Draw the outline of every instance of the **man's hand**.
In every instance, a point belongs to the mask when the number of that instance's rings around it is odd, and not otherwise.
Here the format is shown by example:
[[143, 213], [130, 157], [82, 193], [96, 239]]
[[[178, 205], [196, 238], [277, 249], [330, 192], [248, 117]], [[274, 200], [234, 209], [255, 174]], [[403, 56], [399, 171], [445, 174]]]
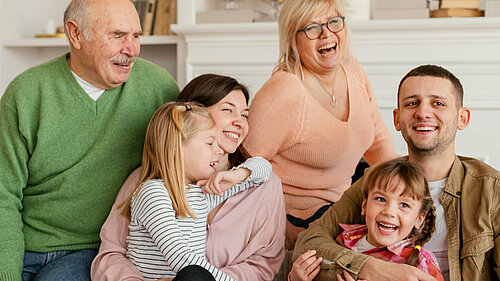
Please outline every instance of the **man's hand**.
[[362, 268], [357, 278], [376, 281], [436, 281], [436, 279], [413, 266], [408, 265], [404, 264], [399, 264], [387, 262], [374, 258], [370, 258], [365, 264]]
[[[348, 272], [344, 270], [344, 278], [339, 274], [337, 274], [337, 281], [356, 281]], [[358, 279], [358, 281], [366, 281], [368, 280], [364, 280]]]
[[316, 254], [316, 250], [309, 250], [304, 253], [293, 263], [291, 271], [289, 276], [291, 281], [310, 281], [314, 279], [320, 270], [320, 265], [324, 258], [313, 256]]

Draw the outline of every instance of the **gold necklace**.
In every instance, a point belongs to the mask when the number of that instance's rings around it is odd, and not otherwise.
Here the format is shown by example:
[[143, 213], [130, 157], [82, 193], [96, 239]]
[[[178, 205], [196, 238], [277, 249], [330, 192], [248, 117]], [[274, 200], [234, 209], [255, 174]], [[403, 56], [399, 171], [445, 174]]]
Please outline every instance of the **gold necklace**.
[[317, 81], [326, 94], [331, 97], [330, 104], [333, 107], [331, 108], [335, 108], [337, 104], [337, 100], [333, 92], [333, 88], [331, 95], [322, 84], [315, 74], [312, 71], [311, 73], [313, 76]]

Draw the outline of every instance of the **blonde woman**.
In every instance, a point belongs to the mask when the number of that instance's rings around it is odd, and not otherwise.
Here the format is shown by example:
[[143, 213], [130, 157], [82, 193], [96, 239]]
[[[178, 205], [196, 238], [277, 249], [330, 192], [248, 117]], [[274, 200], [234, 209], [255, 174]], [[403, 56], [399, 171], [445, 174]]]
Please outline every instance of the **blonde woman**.
[[243, 145], [250, 154], [262, 156], [271, 162], [274, 171], [282, 180], [287, 213], [286, 248], [293, 249], [298, 233], [304, 230], [342, 196], [343, 192], [349, 187], [356, 167], [362, 156], [371, 165], [382, 160], [388, 160], [397, 157], [389, 132], [383, 121], [366, 74], [357, 60], [349, 55], [348, 23], [339, 1], [325, 0], [287, 0], [282, 7], [279, 19], [280, 53], [279, 63], [272, 76], [256, 94], [250, 107], [249, 134]]

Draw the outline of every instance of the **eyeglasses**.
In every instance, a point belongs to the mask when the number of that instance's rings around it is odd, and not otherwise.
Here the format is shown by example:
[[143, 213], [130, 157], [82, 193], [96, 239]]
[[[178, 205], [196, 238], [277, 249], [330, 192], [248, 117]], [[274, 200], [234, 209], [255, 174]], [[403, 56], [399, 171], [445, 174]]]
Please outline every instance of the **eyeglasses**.
[[313, 23], [309, 24], [302, 29], [298, 30], [297, 33], [300, 32], [304, 32], [304, 33], [308, 39], [313, 40], [318, 38], [322, 35], [323, 31], [323, 26], [326, 26], [329, 31], [333, 33], [336, 33], [341, 31], [344, 27], [344, 21], [345, 17], [343, 16], [335, 16], [331, 18], [326, 22], [321, 24], [317, 23]]

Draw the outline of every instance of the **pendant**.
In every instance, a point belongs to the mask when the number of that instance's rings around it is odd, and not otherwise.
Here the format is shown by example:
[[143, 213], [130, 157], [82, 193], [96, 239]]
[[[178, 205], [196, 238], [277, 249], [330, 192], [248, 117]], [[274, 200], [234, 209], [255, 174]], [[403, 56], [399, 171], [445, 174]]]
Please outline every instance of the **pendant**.
[[331, 108], [335, 108], [337, 104], [337, 100], [333, 94], [331, 97], [332, 98], [330, 102], [330, 105], [333, 107]]

